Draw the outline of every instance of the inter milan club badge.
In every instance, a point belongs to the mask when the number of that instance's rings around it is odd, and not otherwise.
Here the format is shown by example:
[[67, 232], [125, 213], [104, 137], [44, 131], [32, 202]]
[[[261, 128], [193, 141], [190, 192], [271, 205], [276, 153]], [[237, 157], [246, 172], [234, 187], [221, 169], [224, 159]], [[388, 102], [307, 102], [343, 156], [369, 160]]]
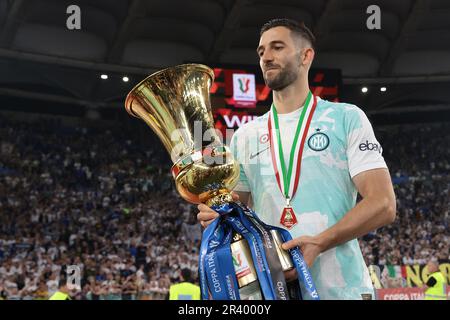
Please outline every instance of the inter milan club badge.
[[321, 132], [319, 128], [317, 128], [315, 133], [311, 135], [309, 139], [308, 140], [308, 144], [309, 148], [315, 151], [322, 151], [326, 149], [329, 145], [329, 138], [325, 133]]
[[297, 219], [292, 207], [289, 206], [284, 208], [281, 216], [280, 223], [288, 229], [290, 229], [295, 225], [297, 224]]

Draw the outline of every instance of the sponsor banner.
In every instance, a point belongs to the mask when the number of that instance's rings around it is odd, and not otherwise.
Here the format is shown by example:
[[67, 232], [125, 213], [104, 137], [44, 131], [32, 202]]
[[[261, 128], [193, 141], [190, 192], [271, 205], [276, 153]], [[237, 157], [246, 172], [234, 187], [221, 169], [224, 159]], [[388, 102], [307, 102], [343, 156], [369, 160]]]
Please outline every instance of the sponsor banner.
[[253, 120], [259, 116], [250, 114], [247, 110], [240, 111], [236, 111], [229, 109], [225, 108], [221, 108], [216, 110], [215, 115], [214, 113], [215, 128], [220, 130], [225, 138], [226, 129], [232, 129], [236, 130], [237, 129], [244, 124]]
[[[384, 289], [376, 289], [377, 300], [424, 300], [424, 289], [420, 288], [388, 288]], [[450, 288], [447, 286], [447, 300], [450, 300]]]
[[[215, 78], [210, 90], [213, 100], [214, 98], [213, 108], [245, 108], [250, 109], [252, 113], [260, 115], [266, 112], [269, 108], [272, 102], [271, 90], [265, 83], [260, 69], [256, 64], [253, 66], [248, 65], [222, 64], [217, 66], [213, 69]], [[340, 69], [319, 69], [313, 68], [308, 72], [310, 88], [313, 94], [327, 100], [331, 101], [338, 102], [342, 85], [342, 77]]]
[[[415, 288], [416, 287], [422, 287], [427, 281], [430, 274], [426, 265], [401, 265], [403, 266], [395, 265], [374, 265], [369, 268], [372, 278], [376, 278], [380, 280], [382, 287], [395, 287], [399, 286]], [[450, 284], [450, 261], [440, 262], [439, 269], [442, 274], [443, 274], [445, 279], [447, 279], [447, 284]]]
[[[268, 111], [272, 103], [271, 89], [266, 85], [259, 67], [255, 66], [241, 65], [225, 65], [217, 66], [213, 69], [215, 78], [210, 90], [211, 96], [212, 111], [214, 118], [215, 126], [224, 136], [227, 129], [237, 129], [242, 125], [254, 119]], [[309, 78], [310, 90], [314, 95], [330, 101], [338, 102], [342, 83], [341, 71], [337, 69], [316, 69], [314, 68], [309, 71]], [[360, 148], [368, 150], [379, 147], [367, 142], [367, 145], [361, 145]], [[325, 141], [318, 136], [309, 142], [323, 144]]]

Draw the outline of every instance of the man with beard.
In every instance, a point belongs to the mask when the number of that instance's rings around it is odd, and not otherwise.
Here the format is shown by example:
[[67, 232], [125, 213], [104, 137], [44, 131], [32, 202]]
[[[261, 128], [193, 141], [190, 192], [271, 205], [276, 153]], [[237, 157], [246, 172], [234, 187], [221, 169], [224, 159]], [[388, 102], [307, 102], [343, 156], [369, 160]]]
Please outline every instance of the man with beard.
[[[311, 93], [308, 82], [308, 72], [314, 58], [314, 36], [304, 24], [287, 19], [274, 19], [262, 26], [257, 53], [265, 82], [273, 91], [273, 103], [269, 112], [238, 129], [233, 136], [230, 147], [240, 164], [240, 179], [234, 190], [234, 197], [251, 206], [265, 223], [286, 228], [295, 239], [283, 244], [285, 250], [298, 246], [302, 252], [311, 272], [321, 299], [359, 299], [373, 297], [373, 286], [358, 243], [356, 239], [379, 227], [393, 222], [396, 214], [396, 203], [389, 172], [382, 156], [382, 149], [364, 112], [354, 105], [323, 100]], [[205, 205], [200, 203], [197, 218], [205, 228], [218, 214]], [[285, 274], [288, 281], [296, 278], [295, 270]], [[358, 191], [362, 200], [356, 205]]]

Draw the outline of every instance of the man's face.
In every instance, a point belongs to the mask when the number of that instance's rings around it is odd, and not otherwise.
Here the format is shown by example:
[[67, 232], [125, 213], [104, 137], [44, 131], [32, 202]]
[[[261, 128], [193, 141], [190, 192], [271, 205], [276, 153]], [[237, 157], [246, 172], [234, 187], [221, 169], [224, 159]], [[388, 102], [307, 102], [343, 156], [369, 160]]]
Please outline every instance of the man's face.
[[290, 30], [284, 27], [275, 27], [263, 33], [260, 39], [259, 45], [257, 49], [257, 53], [260, 59], [260, 65], [266, 85], [273, 90], [278, 91], [283, 89], [296, 81], [300, 73], [301, 57], [300, 49], [291, 36]]

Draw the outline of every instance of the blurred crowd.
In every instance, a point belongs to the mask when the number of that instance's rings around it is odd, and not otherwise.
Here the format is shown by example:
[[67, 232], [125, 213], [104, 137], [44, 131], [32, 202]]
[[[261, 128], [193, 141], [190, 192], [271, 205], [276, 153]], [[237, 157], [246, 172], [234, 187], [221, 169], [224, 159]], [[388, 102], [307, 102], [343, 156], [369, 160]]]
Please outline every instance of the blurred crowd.
[[361, 248], [367, 264], [388, 265], [402, 265], [425, 264], [431, 259], [435, 259], [441, 262], [448, 262], [450, 258], [450, 234], [449, 230], [450, 220], [449, 214], [450, 204], [450, 123], [445, 124], [395, 127], [381, 132], [377, 132], [377, 137], [383, 147], [383, 155], [390, 170], [397, 199], [397, 218], [394, 223], [367, 235], [360, 240]]
[[181, 199], [174, 189], [170, 172], [170, 160], [164, 159], [165, 153], [156, 140], [138, 144], [131, 140], [135, 132], [65, 127], [54, 121], [42, 121], [36, 124], [18, 123], [0, 118], [0, 133], [1, 139], [0, 162], [0, 292], [4, 299], [46, 299], [58, 290], [58, 283], [66, 273], [65, 266], [76, 265], [81, 268], [81, 290], [74, 298], [83, 299], [163, 299], [167, 294], [170, 284], [179, 280], [179, 273], [182, 268], [189, 268], [197, 275], [199, 241], [201, 237], [201, 228], [196, 222], [193, 207]]
[[[56, 120], [44, 120], [34, 123], [16, 122], [0, 116], [0, 299], [45, 299], [58, 290], [59, 283], [67, 276], [66, 266], [77, 265], [81, 271], [81, 289], [72, 295], [74, 299], [166, 299], [170, 284], [179, 281], [181, 268], [190, 268], [193, 275], [197, 275], [198, 255], [202, 229], [195, 219], [196, 208], [180, 198], [175, 189], [170, 171], [171, 162], [162, 146], [147, 127], [144, 134], [125, 128], [106, 129], [64, 126]], [[397, 128], [377, 133], [394, 182], [398, 209], [396, 222], [369, 234], [359, 240], [367, 264], [424, 264], [432, 256], [444, 261], [449, 261], [450, 243], [449, 231], [449, 124], [434, 126], [418, 126], [414, 129]]]

